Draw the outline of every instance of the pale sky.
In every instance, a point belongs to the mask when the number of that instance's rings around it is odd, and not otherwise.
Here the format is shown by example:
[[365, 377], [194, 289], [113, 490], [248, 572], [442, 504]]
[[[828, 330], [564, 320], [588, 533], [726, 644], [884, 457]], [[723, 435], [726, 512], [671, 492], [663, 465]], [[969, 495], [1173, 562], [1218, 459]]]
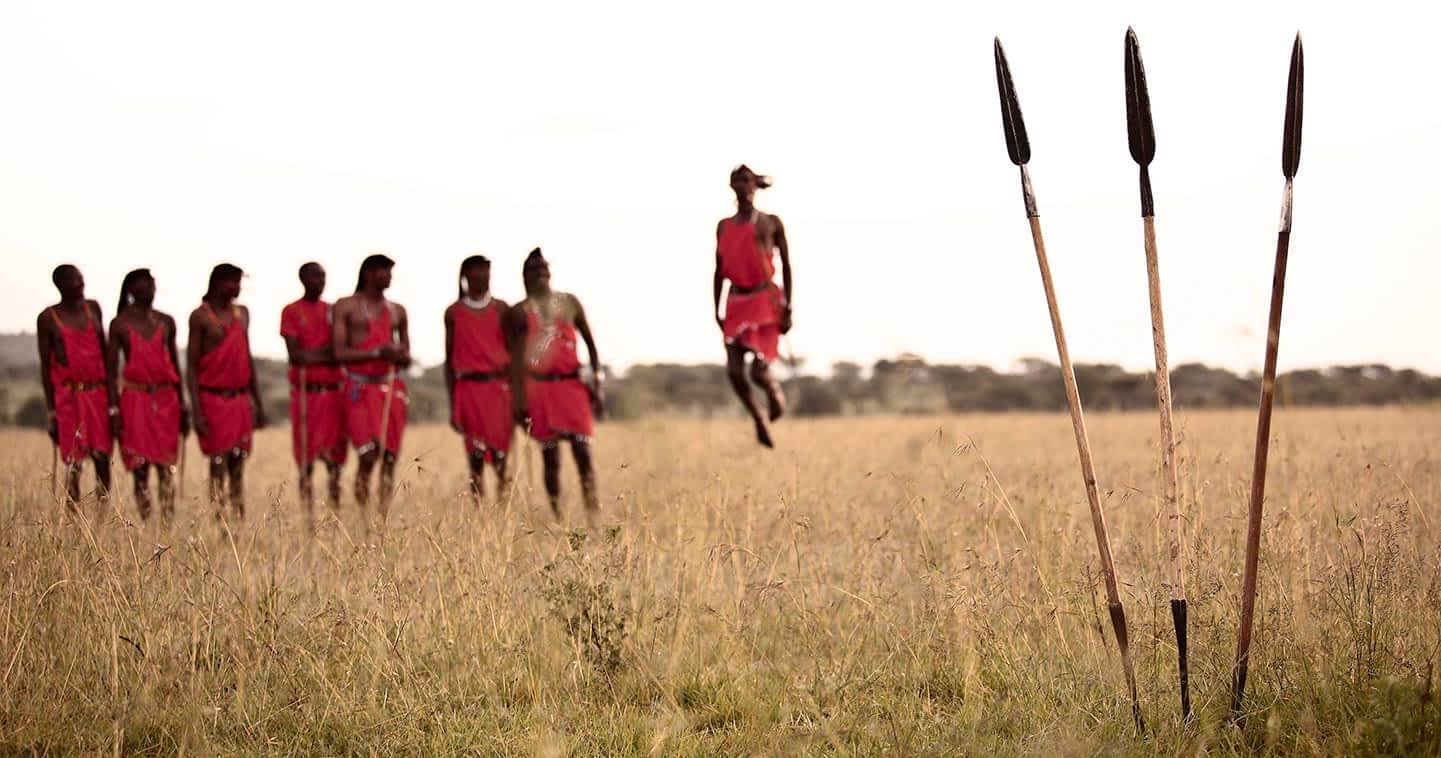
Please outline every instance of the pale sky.
[[428, 364], [442, 358], [441, 310], [453, 299], [457, 262], [474, 251], [493, 258], [496, 295], [519, 300], [521, 258], [536, 243], [550, 256], [556, 285], [585, 301], [606, 363], [723, 360], [709, 300], [716, 220], [734, 210], [726, 174], [740, 161], [776, 177], [758, 203], [786, 221], [798, 285], [792, 347], [812, 368], [915, 351], [935, 360], [1009, 367], [1018, 356], [1056, 356], [1015, 172], [1004, 149], [992, 62], [992, 36], [1005, 43], [1033, 147], [1032, 172], [1073, 357], [1146, 369], [1152, 361], [1135, 165], [1127, 152], [1122, 65], [1125, 27], [1135, 25], [1148, 73], [1158, 147], [1152, 171], [1171, 358], [1252, 370], [1260, 365], [1281, 192], [1280, 147], [1288, 55], [1298, 28], [1306, 42], [1305, 126], [1280, 356], [1281, 368], [1378, 361], [1441, 373], [1438, 321], [1441, 131], [1436, 4], [1136, 3], [1101, 10], [1084, 3], [689, 3], [0, 2], [0, 253], [7, 262], [0, 331], [26, 331], [55, 295], [48, 274], [58, 262], [78, 263], [109, 318], [125, 270], [148, 265], [158, 277], [158, 306], [182, 317], [197, 303], [214, 262], [242, 265], [257, 354], [280, 357], [279, 308], [300, 294], [294, 269], [313, 258], [330, 270], [329, 300], [351, 291], [359, 260], [378, 249], [398, 258], [391, 295], [410, 309], [414, 350]]

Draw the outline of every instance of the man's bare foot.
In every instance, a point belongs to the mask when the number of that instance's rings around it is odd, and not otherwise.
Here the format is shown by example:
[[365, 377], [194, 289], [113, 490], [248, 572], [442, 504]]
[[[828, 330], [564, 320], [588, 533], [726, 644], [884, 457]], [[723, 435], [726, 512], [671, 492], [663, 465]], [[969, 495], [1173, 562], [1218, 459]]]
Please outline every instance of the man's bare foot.
[[769, 449], [774, 449], [774, 444], [765, 423], [757, 418], [755, 425], [757, 440], [761, 445]]
[[769, 420], [772, 422], [776, 421], [784, 415], [786, 402], [783, 391], [778, 385], [772, 384], [767, 390], [768, 410]]

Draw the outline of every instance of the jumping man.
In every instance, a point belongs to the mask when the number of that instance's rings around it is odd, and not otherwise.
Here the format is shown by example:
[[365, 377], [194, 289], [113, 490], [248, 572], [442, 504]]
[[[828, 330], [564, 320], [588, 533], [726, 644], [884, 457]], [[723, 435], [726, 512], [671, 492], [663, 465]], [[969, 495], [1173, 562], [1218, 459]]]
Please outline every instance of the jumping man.
[[186, 378], [192, 401], [193, 420], [201, 451], [209, 460], [209, 492], [218, 520], [224, 515], [228, 481], [228, 500], [238, 517], [244, 518], [244, 464], [251, 449], [253, 431], [266, 423], [248, 340], [249, 313], [247, 307], [234, 303], [240, 294], [242, 270], [231, 264], [223, 263], [214, 267], [201, 305], [190, 314]]
[[497, 500], [507, 492], [509, 483], [506, 462], [514, 430], [510, 382], [511, 358], [503, 328], [509, 306], [489, 294], [491, 263], [482, 255], [467, 257], [461, 264], [458, 300], [445, 311], [446, 354], [445, 375], [451, 407], [451, 426], [463, 436], [471, 475], [471, 490], [478, 506], [484, 494], [484, 465], [488, 461], [494, 466], [497, 476]]
[[[754, 204], [755, 191], [772, 186], [769, 177], [759, 175], [743, 164], [731, 172], [730, 185], [736, 196], [737, 213], [718, 222], [716, 233], [717, 242], [713, 292], [716, 322], [724, 336], [727, 354], [727, 372], [731, 385], [754, 422], [758, 442], [767, 447], [774, 447], [766, 422], [780, 419], [786, 407], [781, 387], [771, 374], [768, 366], [777, 359], [780, 336], [791, 329], [792, 275], [785, 230], [779, 217], [758, 211]], [[744, 361], [748, 352], [753, 355], [748, 378], [763, 389], [768, 401], [768, 416], [762, 416], [747, 379]], [[774, 283], [774, 253], [779, 251], [784, 291], [778, 291]], [[724, 317], [719, 313], [723, 283], [730, 282]]]
[[120, 404], [120, 451], [124, 465], [132, 473], [135, 497], [140, 517], [149, 518], [152, 505], [149, 489], [149, 469], [155, 468], [162, 517], [168, 520], [174, 515], [175, 490], [172, 476], [183, 438], [189, 432], [189, 416], [182, 399], [175, 322], [170, 315], [154, 310], [155, 281], [148, 269], [136, 269], [127, 273], [123, 281], [115, 318], [111, 321], [108, 360], [111, 377], [118, 377]]
[[378, 459], [381, 463], [379, 513], [383, 519], [387, 514], [394, 487], [394, 471], [406, 420], [406, 388], [397, 371], [410, 365], [407, 315], [403, 307], [386, 299], [383, 292], [390, 286], [394, 261], [385, 255], [373, 254], [362, 261], [355, 294], [338, 300], [333, 308], [333, 345], [336, 359], [344, 365], [347, 427], [359, 459], [355, 489], [356, 500], [362, 508], [368, 504], [370, 492], [370, 476]]
[[280, 333], [286, 343], [289, 361], [290, 413], [294, 456], [299, 468], [299, 488], [308, 519], [313, 521], [313, 502], [312, 469], [317, 459], [323, 462], [328, 472], [328, 497], [332, 510], [338, 510], [340, 502], [340, 471], [346, 455], [344, 400], [341, 374], [334, 355], [331, 306], [320, 298], [326, 285], [326, 273], [319, 263], [309, 262], [300, 267], [298, 275], [304, 290], [303, 297], [284, 307], [281, 316]]
[[75, 512], [80, 496], [79, 487], [82, 462], [89, 457], [95, 466], [98, 495], [103, 503], [110, 489], [110, 456], [113, 443], [113, 427], [119, 424], [119, 412], [114, 386], [108, 379], [104, 348], [105, 338], [101, 312], [98, 302], [84, 298], [84, 278], [74, 265], [64, 264], [53, 269], [52, 281], [60, 294], [60, 302], [40, 312], [37, 321], [37, 344], [47, 411], [48, 433], [66, 467], [67, 508]]
[[[529, 254], [522, 269], [527, 298], [508, 311], [506, 329], [512, 357], [512, 387], [515, 422], [528, 428], [542, 448], [545, 485], [553, 513], [559, 518], [559, 484], [560, 440], [569, 440], [580, 478], [588, 518], [594, 521], [599, 509], [591, 447], [594, 430], [593, 416], [602, 414], [601, 368], [596, 347], [583, 307], [575, 295], [551, 290], [549, 265], [538, 247]], [[585, 342], [593, 372], [590, 385], [581, 381], [576, 339], [577, 332]]]

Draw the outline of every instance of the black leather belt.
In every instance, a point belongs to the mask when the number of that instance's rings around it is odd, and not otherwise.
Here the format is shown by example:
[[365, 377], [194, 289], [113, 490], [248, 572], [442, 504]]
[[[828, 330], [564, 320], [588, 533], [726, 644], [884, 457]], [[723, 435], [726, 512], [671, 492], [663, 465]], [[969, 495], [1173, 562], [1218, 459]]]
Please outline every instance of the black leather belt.
[[232, 398], [240, 396], [248, 392], [248, 388], [223, 388], [200, 386], [199, 388], [200, 392], [208, 394], [216, 395], [227, 398]]
[[742, 287], [732, 284], [731, 289], [732, 293], [745, 295], [758, 293], [772, 288], [773, 284], [768, 282], [754, 287]]
[[565, 373], [553, 373], [547, 374], [531, 373], [531, 378], [537, 381], [548, 382], [553, 382], [574, 379], [579, 379], [579, 371]]
[[455, 377], [457, 381], [486, 382], [500, 380], [509, 378], [508, 372], [467, 372], [459, 374]]
[[303, 386], [304, 391], [308, 393], [315, 393], [339, 391], [343, 386], [339, 383], [308, 383]]

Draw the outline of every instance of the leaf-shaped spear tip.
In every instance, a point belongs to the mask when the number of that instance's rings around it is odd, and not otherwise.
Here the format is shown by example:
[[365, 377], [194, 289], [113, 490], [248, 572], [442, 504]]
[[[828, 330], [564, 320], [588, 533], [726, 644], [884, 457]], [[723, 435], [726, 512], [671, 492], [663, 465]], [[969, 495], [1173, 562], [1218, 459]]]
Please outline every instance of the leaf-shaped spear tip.
[[1304, 60], [1301, 35], [1298, 31], [1293, 44], [1288, 81], [1287, 100], [1283, 140], [1283, 175], [1288, 179], [1293, 179], [1298, 171], [1301, 147], [1303, 99]]
[[1129, 146], [1132, 157], [1140, 166], [1148, 166], [1155, 157], [1155, 137], [1145, 72], [1136, 35], [1133, 29], [1128, 28], [1125, 41], [1125, 84]]
[[1004, 134], [1010, 159], [1016, 166], [1024, 166], [1030, 160], [1030, 148], [1023, 118], [1002, 44], [997, 36], [994, 43], [994, 56]]

